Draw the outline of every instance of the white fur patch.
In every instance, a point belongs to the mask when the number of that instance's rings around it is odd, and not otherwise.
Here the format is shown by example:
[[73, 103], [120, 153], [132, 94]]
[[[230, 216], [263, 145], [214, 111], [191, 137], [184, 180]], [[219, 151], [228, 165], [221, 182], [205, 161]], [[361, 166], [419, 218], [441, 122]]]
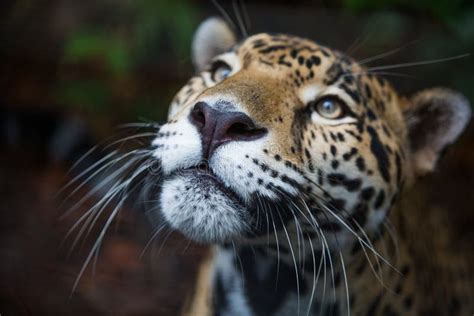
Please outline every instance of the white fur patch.
[[311, 86], [306, 86], [299, 91], [299, 97], [301, 101], [305, 104], [307, 104], [312, 101], [316, 99], [321, 92], [323, 88], [321, 86], [317, 85], [309, 85]]
[[311, 119], [313, 123], [323, 125], [340, 125], [344, 124], [355, 123], [356, 122], [356, 118], [347, 116], [340, 119], [329, 119], [325, 118], [320, 115], [315, 111], [311, 114]]
[[226, 286], [226, 293], [229, 304], [226, 310], [223, 311], [223, 315], [253, 316], [253, 314], [248, 304], [244, 291], [244, 281], [241, 277], [241, 271], [236, 269], [234, 263], [235, 258], [232, 251], [219, 249], [216, 256], [215, 263], [215, 274], [218, 272], [223, 282]]
[[163, 184], [160, 200], [161, 209], [168, 223], [174, 228], [179, 230], [190, 238], [198, 241], [207, 242], [222, 242], [243, 234], [246, 230], [246, 221], [243, 207], [238, 204], [223, 193], [220, 189], [213, 185], [212, 181], [207, 181], [191, 176], [178, 175], [170, 180], [166, 180]]
[[188, 119], [181, 119], [176, 123], [163, 125], [159, 132], [161, 135], [170, 133], [168, 137], [165, 136], [156, 138], [151, 145], [157, 147], [152, 155], [161, 161], [162, 170], [165, 175], [179, 169], [184, 169], [195, 166], [201, 161], [202, 153], [202, 149], [200, 137], [195, 127], [190, 123]]

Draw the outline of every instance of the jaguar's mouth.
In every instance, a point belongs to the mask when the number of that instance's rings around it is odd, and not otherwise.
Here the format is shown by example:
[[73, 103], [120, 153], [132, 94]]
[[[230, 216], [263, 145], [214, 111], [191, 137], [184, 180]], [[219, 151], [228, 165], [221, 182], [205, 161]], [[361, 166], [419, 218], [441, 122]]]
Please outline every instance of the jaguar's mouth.
[[228, 185], [224, 183], [222, 179], [218, 176], [210, 169], [206, 163], [201, 163], [199, 165], [178, 171], [177, 174], [195, 179], [199, 184], [204, 185], [210, 185], [215, 187], [219, 190], [230, 199], [237, 203], [241, 204], [243, 207], [244, 202], [234, 190]]
[[238, 195], [204, 164], [193, 167], [179, 170], [169, 175], [164, 181], [160, 198], [161, 209], [169, 224], [190, 238], [202, 242], [223, 242], [243, 236], [247, 232], [249, 221], [247, 207]]

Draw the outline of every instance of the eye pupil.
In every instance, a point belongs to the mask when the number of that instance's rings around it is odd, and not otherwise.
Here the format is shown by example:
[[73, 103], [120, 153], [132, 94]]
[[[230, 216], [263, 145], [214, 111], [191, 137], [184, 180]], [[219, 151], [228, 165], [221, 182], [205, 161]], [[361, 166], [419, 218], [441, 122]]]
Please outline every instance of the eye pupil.
[[335, 107], [332, 101], [326, 100], [322, 102], [322, 110], [326, 112], [326, 113], [330, 113], [334, 112], [335, 108]]
[[220, 77], [225, 78], [229, 75], [230, 71], [228, 68], [223, 68], [225, 67], [221, 68], [220, 73]]

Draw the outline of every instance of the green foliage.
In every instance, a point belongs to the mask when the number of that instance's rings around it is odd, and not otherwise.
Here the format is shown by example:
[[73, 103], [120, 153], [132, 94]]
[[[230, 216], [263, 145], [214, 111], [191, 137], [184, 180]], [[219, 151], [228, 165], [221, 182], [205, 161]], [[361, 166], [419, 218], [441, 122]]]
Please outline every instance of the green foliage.
[[[138, 0], [118, 3], [112, 2], [101, 2], [96, 5], [95, 10], [108, 13], [103, 20], [95, 23], [79, 24], [65, 41], [62, 54], [61, 61], [66, 73], [63, 79], [56, 85], [55, 94], [58, 103], [94, 113], [110, 110], [118, 111], [114, 103], [114, 86], [121, 86], [124, 80], [132, 80], [143, 67], [155, 66], [161, 63], [161, 59], [166, 60], [165, 67], [170, 63], [180, 66], [185, 65], [182, 60], [188, 60], [190, 44], [194, 28], [197, 23], [196, 8], [188, 2], [165, 0]], [[152, 107], [156, 107], [156, 103], [144, 102], [145, 97], [138, 97], [130, 100], [130, 107], [146, 113], [155, 111]], [[81, 71], [68, 72], [68, 69], [77, 69]]]
[[194, 32], [194, 28], [197, 23], [196, 9], [187, 2], [177, 1], [140, 0], [136, 8], [136, 13], [137, 21], [134, 31], [134, 43], [136, 48], [135, 55], [138, 59], [145, 60], [149, 59], [152, 54], [163, 49], [164, 45], [172, 43], [168, 48], [177, 59], [181, 60], [189, 55], [189, 49], [192, 36]]
[[103, 82], [99, 80], [87, 79], [89, 80], [70, 80], [61, 82], [57, 88], [56, 93], [56, 99], [61, 104], [78, 108], [82, 110], [93, 112], [104, 111], [110, 96], [110, 92]]
[[451, 20], [462, 12], [464, 5], [462, 0], [343, 0], [344, 7], [352, 11], [359, 12], [370, 10], [378, 10], [390, 8], [401, 8], [419, 12], [422, 13], [428, 13], [442, 20], [447, 21]]
[[131, 69], [132, 62], [129, 50], [123, 40], [105, 35], [97, 31], [91, 31], [89, 32], [79, 32], [66, 42], [63, 55], [63, 62], [68, 63], [81, 63], [91, 61], [98, 59], [102, 62], [106, 69], [117, 75], [124, 74]]

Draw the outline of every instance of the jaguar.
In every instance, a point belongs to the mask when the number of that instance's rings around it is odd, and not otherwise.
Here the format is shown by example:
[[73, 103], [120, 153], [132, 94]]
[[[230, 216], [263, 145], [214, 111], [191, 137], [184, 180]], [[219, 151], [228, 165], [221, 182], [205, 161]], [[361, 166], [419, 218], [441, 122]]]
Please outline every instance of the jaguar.
[[239, 315], [246, 316], [299, 315], [471, 315], [469, 293], [459, 286], [447, 294], [439, 289], [446, 289], [451, 285], [426, 275], [427, 267], [417, 261], [420, 244], [409, 231], [423, 228], [411, 225], [411, 213], [401, 206], [402, 196], [411, 191], [416, 180], [434, 170], [440, 156], [460, 135], [470, 120], [470, 103], [459, 93], [447, 88], [430, 88], [409, 96], [400, 95], [391, 84], [375, 70], [338, 51], [304, 38], [283, 34], [261, 33], [240, 39], [224, 20], [215, 17], [205, 20], [196, 31], [192, 44], [192, 58], [196, 73], [176, 95], [170, 105], [167, 123], [159, 126], [147, 151], [157, 167], [147, 174], [142, 194], [150, 220], [158, 228], [167, 225], [191, 240], [211, 246], [206, 258], [200, 263], [195, 284], [183, 306], [182, 315]]

